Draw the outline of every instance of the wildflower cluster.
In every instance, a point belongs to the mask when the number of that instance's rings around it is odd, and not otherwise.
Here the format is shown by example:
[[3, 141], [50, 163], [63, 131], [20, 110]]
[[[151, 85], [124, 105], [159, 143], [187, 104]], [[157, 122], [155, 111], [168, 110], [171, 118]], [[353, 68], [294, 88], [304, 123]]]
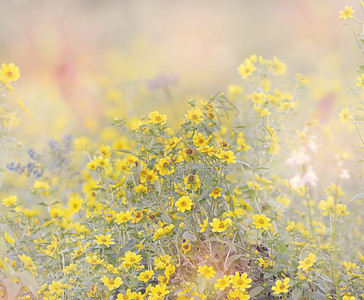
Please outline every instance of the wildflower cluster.
[[[285, 72], [287, 66], [275, 57], [271, 60], [253, 54], [239, 66], [238, 72], [249, 86], [245, 95], [237, 87], [229, 91], [236, 97], [230, 101], [220, 92], [206, 101], [191, 100], [183, 119], [175, 125], [164, 112], [154, 111], [136, 120], [114, 119], [113, 124], [119, 131], [121, 143], [113, 140], [95, 147], [89, 138], [65, 136], [61, 142], [51, 139], [45, 155], [30, 149], [26, 152], [30, 161], [27, 165], [9, 162], [8, 169], [22, 175], [35, 175], [27, 192], [2, 194], [0, 224], [2, 230], [0, 236], [0, 294], [5, 298], [12, 292], [17, 299], [262, 299], [285, 297], [292, 299], [350, 299], [362, 294], [364, 255], [348, 253], [342, 224], [353, 224], [360, 215], [355, 209], [356, 201], [349, 202], [339, 182], [348, 177], [341, 158], [335, 184], [317, 176], [313, 159], [319, 147], [313, 132], [319, 122], [309, 120], [300, 131], [289, 126], [299, 100], [299, 92], [308, 82], [301, 74], [297, 74], [293, 92], [284, 92], [272, 87], [272, 78]], [[0, 79], [3, 90], [19, 78], [19, 70], [12, 64], [2, 66]], [[228, 106], [241, 109], [234, 119], [221, 122], [219, 118]], [[362, 234], [357, 230], [358, 248], [362, 245]], [[37, 205], [28, 208], [28, 199], [36, 199]]]

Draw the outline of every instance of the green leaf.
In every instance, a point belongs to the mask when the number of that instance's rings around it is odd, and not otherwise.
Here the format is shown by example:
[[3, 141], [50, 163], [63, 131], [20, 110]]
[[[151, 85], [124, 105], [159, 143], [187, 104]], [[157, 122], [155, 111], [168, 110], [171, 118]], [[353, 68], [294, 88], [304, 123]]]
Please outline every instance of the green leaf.
[[359, 66], [359, 70], [362, 72], [364, 72], [364, 65], [360, 65], [362, 66]]
[[245, 166], [250, 169], [252, 169], [252, 168], [248, 163], [241, 161], [237, 160], [235, 161]]
[[363, 198], [364, 197], [364, 193], [359, 193], [361, 194], [358, 194], [353, 197], [349, 200], [349, 202], [353, 201], [357, 199]]
[[296, 288], [292, 293], [291, 299], [293, 300], [297, 300], [301, 299], [302, 294], [303, 290], [300, 288]]
[[2, 237], [0, 237], [0, 257], [5, 257], [7, 250], [7, 246], [4, 238]]
[[281, 243], [278, 247], [278, 251], [281, 253], [288, 253], [288, 250], [284, 243]]
[[249, 294], [252, 298], [253, 297], [257, 295], [263, 291], [264, 289], [264, 287], [260, 286], [258, 286], [256, 287], [250, 291], [249, 290]]
[[228, 258], [225, 265], [225, 270], [228, 270], [233, 262], [239, 259], [239, 258], [243, 256], [242, 254], [235, 254], [237, 255], [233, 255]]
[[196, 241], [196, 237], [193, 233], [189, 231], [185, 231], [182, 236], [185, 239], [189, 241]]
[[314, 292], [313, 294], [312, 292], [311, 299], [323, 299], [323, 300], [327, 299], [326, 295], [323, 294], [318, 292]]

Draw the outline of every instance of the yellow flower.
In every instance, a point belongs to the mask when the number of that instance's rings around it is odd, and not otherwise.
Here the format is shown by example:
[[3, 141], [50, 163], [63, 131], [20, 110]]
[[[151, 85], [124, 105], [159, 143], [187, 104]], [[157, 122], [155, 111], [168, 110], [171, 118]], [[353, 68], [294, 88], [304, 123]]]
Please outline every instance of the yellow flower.
[[228, 218], [224, 220], [220, 220], [214, 217], [213, 222], [210, 223], [213, 232], [220, 232], [220, 233], [224, 231], [230, 226], [232, 225], [231, 219], [229, 218]]
[[190, 242], [184, 242], [182, 245], [182, 249], [184, 254], [185, 254], [190, 251], [191, 247], [192, 246], [188, 243]]
[[192, 200], [187, 196], [182, 196], [175, 204], [179, 212], [185, 212], [187, 210], [191, 210], [193, 205]]
[[16, 204], [18, 200], [17, 196], [13, 195], [15, 196], [10, 196], [2, 200], [4, 201], [2, 201], [3, 205], [4, 205], [8, 207], [9, 207]]
[[203, 134], [199, 132], [199, 133], [194, 135], [193, 140], [195, 146], [198, 147], [202, 147], [207, 144], [208, 140], [205, 136], [201, 135]]
[[340, 216], [345, 216], [349, 214], [349, 211], [346, 210], [346, 205], [341, 204], [337, 204], [335, 207], [335, 213]]
[[71, 197], [70, 201], [67, 203], [69, 207], [69, 210], [73, 213], [77, 213], [80, 209], [82, 206], [83, 200], [81, 198], [74, 196], [75, 197]]
[[128, 250], [125, 254], [125, 258], [124, 256], [122, 265], [125, 267], [129, 267], [139, 263], [141, 261], [142, 257], [133, 252], [129, 251]]
[[208, 218], [206, 218], [203, 223], [202, 225], [199, 225], [201, 228], [200, 232], [203, 233], [201, 232], [205, 232], [208, 226]]
[[18, 80], [20, 76], [19, 68], [12, 63], [8, 64], [10, 65], [3, 64], [1, 65], [0, 74], [0, 81], [3, 83], [7, 83]]
[[213, 267], [212, 266], [202, 265], [204, 266], [199, 266], [198, 268], [198, 272], [202, 275], [203, 275], [207, 278], [205, 279], [209, 279], [213, 277], [216, 272], [215, 272]]
[[149, 122], [153, 124], [159, 124], [164, 125], [166, 122], [167, 116], [165, 114], [161, 114], [157, 111], [155, 111], [150, 113], [149, 114]]
[[221, 150], [220, 153], [217, 154], [217, 156], [223, 163], [228, 162], [226, 163], [231, 163], [235, 164], [236, 162], [235, 158], [236, 158], [233, 152], [234, 151], [229, 150], [227, 151]]
[[158, 170], [160, 175], [162, 176], [166, 175], [170, 175], [174, 173], [174, 168], [170, 165], [171, 161], [171, 158], [167, 156], [165, 158], [161, 158], [157, 164], [155, 166], [156, 170]]
[[244, 273], [240, 275], [239, 272], [235, 272], [235, 275], [230, 275], [230, 280], [234, 288], [237, 289], [245, 290], [251, 287], [250, 283], [252, 282], [252, 279], [247, 277], [248, 276], [247, 273], [244, 272]]
[[356, 77], [356, 78], [358, 81], [356, 84], [356, 86], [358, 86], [362, 88], [363, 90], [364, 88], [364, 73], [360, 74], [362, 75]]
[[170, 265], [166, 267], [164, 275], [168, 277], [174, 274], [175, 272], [175, 267], [174, 265]]
[[145, 271], [140, 273], [138, 277], [138, 280], [145, 282], [149, 281], [152, 277], [154, 275], [154, 271], [152, 270], [147, 270]]
[[130, 211], [122, 212], [122, 211], [120, 212], [115, 215], [115, 219], [114, 219], [117, 224], [121, 224], [126, 222], [132, 219], [132, 213]]
[[128, 289], [125, 294], [119, 293], [117, 295], [117, 300], [130, 300], [134, 299], [133, 294], [135, 293], [132, 293], [130, 289]]
[[245, 59], [243, 63], [238, 67], [238, 72], [242, 77], [243, 79], [249, 77], [256, 69], [254, 65], [249, 59]]
[[160, 285], [158, 284], [157, 286], [151, 287], [150, 292], [152, 296], [157, 296], [160, 298], [154, 298], [157, 299], [164, 299], [163, 295], [164, 296], [169, 293], [169, 290], [166, 290], [166, 286], [164, 285]]
[[51, 208], [49, 212], [51, 217], [54, 218], [58, 218], [64, 216], [64, 210], [58, 207], [54, 207], [52, 208]]
[[188, 111], [188, 112], [185, 116], [187, 119], [196, 124], [198, 124], [203, 120], [202, 116], [202, 112], [198, 109], [193, 109], [195, 110]]
[[4, 233], [4, 237], [7, 243], [14, 245], [15, 240], [6, 232]]
[[87, 165], [87, 168], [91, 170], [96, 170], [97, 169], [97, 165], [95, 161], [94, 160], [90, 161]]
[[191, 175], [193, 174], [186, 176], [184, 179], [184, 183], [187, 189], [193, 189], [195, 192], [201, 186], [201, 182], [198, 176], [199, 175]]
[[217, 197], [221, 197], [221, 193], [220, 193], [222, 189], [218, 187], [217, 187], [215, 188], [214, 188], [210, 194], [209, 195], [209, 196], [214, 198], [215, 200]]
[[349, 109], [348, 108], [344, 108], [340, 113], [339, 115], [340, 119], [340, 122], [343, 124], [347, 124], [350, 120], [351, 118], [352, 120], [352, 117], [349, 112]]
[[271, 219], [263, 214], [257, 214], [253, 216], [253, 220], [254, 220], [253, 224], [255, 225], [256, 229], [261, 229], [268, 230], [268, 228], [272, 225], [269, 222]]
[[123, 282], [120, 277], [112, 278], [109, 279], [108, 277], [104, 276], [101, 280], [110, 291], [114, 289], [119, 287], [119, 286], [123, 284]]
[[318, 206], [319, 209], [324, 211], [323, 212], [322, 215], [325, 216], [329, 215], [335, 208], [334, 201], [333, 197], [332, 196], [328, 196], [326, 201], [322, 200], [320, 202]]
[[355, 12], [354, 11], [351, 6], [345, 6], [345, 7], [344, 11], [341, 10], [339, 11], [340, 15], [339, 19], [345, 19], [343, 20], [350, 18], [348, 19], [353, 18], [353, 15], [351, 15]]
[[164, 269], [169, 265], [170, 265], [172, 258], [170, 255], [166, 255], [164, 256], [156, 257], [155, 256], [154, 261], [156, 268], [160, 269]]
[[285, 278], [283, 282], [281, 280], [277, 280], [275, 284], [276, 285], [272, 287], [272, 289], [274, 292], [273, 294], [287, 293], [290, 286], [288, 284], [290, 280], [289, 278]]
[[230, 290], [228, 294], [228, 299], [233, 299], [246, 300], [250, 299], [250, 297], [247, 292], [238, 288], [236, 289]]
[[86, 257], [86, 261], [90, 264], [95, 265], [102, 264], [103, 262], [103, 260], [98, 257], [97, 254], [93, 254], [92, 256], [88, 256]]
[[303, 259], [305, 260], [299, 261], [300, 266], [299, 264], [298, 268], [300, 269], [304, 269], [302, 270], [305, 271], [307, 270], [315, 263], [316, 259], [316, 255], [310, 253], [307, 258]]
[[273, 62], [271, 68], [272, 66], [273, 74], [278, 75], [283, 75], [286, 71], [287, 67], [286, 66], [283, 62], [279, 61], [274, 55], [273, 60]]
[[170, 138], [169, 139], [167, 143], [166, 142], [165, 149], [168, 151], [170, 151], [176, 147], [179, 142], [180, 142], [182, 138], [172, 137]]
[[106, 234], [108, 235], [97, 235], [95, 236], [96, 240], [96, 243], [99, 245], [104, 245], [108, 247], [112, 244], [115, 244], [113, 239], [111, 238], [111, 234]]
[[223, 278], [217, 280], [217, 283], [214, 284], [214, 288], [216, 289], [220, 289], [222, 291], [226, 288], [230, 286], [230, 281], [228, 276], [226, 275], [224, 275]]

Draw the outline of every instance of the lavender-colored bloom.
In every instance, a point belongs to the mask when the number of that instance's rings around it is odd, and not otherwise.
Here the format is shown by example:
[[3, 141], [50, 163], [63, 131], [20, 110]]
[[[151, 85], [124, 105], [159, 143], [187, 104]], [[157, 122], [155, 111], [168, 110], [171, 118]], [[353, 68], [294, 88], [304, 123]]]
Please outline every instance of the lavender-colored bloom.
[[153, 79], [147, 81], [147, 86], [149, 90], [163, 89], [169, 86], [173, 86], [178, 84], [178, 76], [174, 74], [168, 74], [170, 75], [164, 74], [162, 74]]

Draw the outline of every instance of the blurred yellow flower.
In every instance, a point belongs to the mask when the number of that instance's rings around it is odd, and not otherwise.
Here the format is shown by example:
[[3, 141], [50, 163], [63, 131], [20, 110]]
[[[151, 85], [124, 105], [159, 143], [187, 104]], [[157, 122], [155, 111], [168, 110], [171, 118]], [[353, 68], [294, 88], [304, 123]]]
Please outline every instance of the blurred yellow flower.
[[300, 266], [299, 264], [298, 269], [303, 269], [303, 271], [305, 271], [307, 270], [315, 263], [316, 259], [316, 255], [315, 255], [311, 253], [304, 259], [305, 260], [299, 261]]
[[213, 277], [214, 277], [214, 276], [216, 272], [215, 272], [213, 267], [212, 266], [202, 265], [204, 266], [199, 266], [198, 268], [198, 272], [202, 275], [203, 275], [207, 278], [205, 279], [209, 279]]
[[277, 280], [275, 284], [276, 285], [272, 287], [272, 289], [274, 292], [273, 294], [287, 293], [290, 286], [288, 284], [290, 280], [289, 278], [285, 278], [283, 282], [281, 280]]
[[19, 68], [12, 63], [8, 64], [8, 65], [3, 63], [1, 66], [0, 73], [0, 81], [3, 83], [7, 83], [11, 82], [16, 81], [19, 79], [20, 75]]
[[345, 124], [349, 122], [352, 118], [352, 117], [349, 112], [349, 109], [348, 108], [344, 108], [340, 113], [339, 115], [340, 119], [340, 122], [343, 124]]
[[354, 11], [351, 6], [345, 6], [345, 8], [342, 12], [342, 10], [339, 11], [340, 15], [339, 19], [345, 19], [343, 20], [350, 18], [348, 19], [353, 18], [353, 15]]

